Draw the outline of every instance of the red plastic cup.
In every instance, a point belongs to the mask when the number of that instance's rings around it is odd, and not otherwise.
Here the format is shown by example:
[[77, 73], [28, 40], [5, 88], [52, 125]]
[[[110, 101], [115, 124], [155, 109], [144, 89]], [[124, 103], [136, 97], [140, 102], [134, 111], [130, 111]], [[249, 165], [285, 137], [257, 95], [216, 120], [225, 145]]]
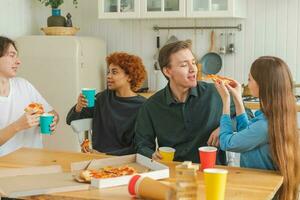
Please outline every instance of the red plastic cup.
[[203, 170], [207, 168], [213, 168], [215, 167], [216, 159], [217, 148], [216, 147], [208, 146], [203, 146], [205, 147], [201, 147], [197, 150], [199, 150], [199, 154], [201, 166], [201, 169], [199, 166], [199, 170]]

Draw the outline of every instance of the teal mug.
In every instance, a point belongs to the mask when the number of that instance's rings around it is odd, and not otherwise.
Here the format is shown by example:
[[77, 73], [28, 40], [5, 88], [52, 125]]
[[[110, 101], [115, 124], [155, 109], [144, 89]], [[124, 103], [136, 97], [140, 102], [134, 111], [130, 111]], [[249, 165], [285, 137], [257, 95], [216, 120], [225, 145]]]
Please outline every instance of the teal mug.
[[94, 107], [95, 101], [95, 93], [96, 93], [95, 89], [89, 88], [83, 88], [82, 91], [82, 93], [86, 99], [88, 104], [87, 103], [87, 107], [92, 108], [90, 107]]
[[54, 118], [54, 115], [47, 113], [46, 113], [40, 116], [40, 132], [43, 134], [51, 134], [52, 130], [51, 132], [50, 126], [53, 122]]

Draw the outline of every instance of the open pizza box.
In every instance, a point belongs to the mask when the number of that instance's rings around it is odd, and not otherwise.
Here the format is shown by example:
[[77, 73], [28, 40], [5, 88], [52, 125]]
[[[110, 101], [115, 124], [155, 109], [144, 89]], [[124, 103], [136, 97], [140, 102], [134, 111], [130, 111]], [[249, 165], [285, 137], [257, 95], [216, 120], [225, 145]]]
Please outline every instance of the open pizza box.
[[[169, 177], [169, 170], [168, 166], [162, 165], [164, 164], [159, 163], [139, 154], [130, 155], [101, 159], [72, 163], [71, 166], [71, 171], [78, 175], [82, 170], [88, 169], [94, 170], [98, 170], [105, 167], [116, 167], [127, 166], [132, 167], [142, 176], [146, 176], [155, 179], [163, 179]], [[99, 188], [105, 188], [123, 185], [127, 185], [129, 181], [133, 175], [127, 175], [123, 176], [109, 178], [91, 178], [91, 186]]]
[[76, 182], [73, 180], [72, 173], [63, 173], [61, 166], [55, 165], [52, 166], [44, 166], [38, 167], [22, 168], [6, 169], [0, 170], [0, 197], [7, 197], [14, 198], [28, 196], [46, 194], [60, 192], [74, 191], [81, 190], [88, 190], [90, 185]]

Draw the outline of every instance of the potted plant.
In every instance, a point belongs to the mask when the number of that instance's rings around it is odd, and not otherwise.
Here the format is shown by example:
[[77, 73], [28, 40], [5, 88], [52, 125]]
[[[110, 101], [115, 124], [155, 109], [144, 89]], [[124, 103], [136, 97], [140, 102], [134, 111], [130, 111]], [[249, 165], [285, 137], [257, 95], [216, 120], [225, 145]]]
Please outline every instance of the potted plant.
[[[52, 16], [48, 17], [47, 21], [47, 25], [48, 27], [59, 26], [65, 26], [66, 22], [66, 21], [65, 17], [61, 16], [61, 11], [58, 7], [64, 3], [64, 0], [37, 0], [46, 6], [51, 6], [52, 10]], [[78, 0], [73, 0], [73, 4], [76, 8], [78, 4]]]

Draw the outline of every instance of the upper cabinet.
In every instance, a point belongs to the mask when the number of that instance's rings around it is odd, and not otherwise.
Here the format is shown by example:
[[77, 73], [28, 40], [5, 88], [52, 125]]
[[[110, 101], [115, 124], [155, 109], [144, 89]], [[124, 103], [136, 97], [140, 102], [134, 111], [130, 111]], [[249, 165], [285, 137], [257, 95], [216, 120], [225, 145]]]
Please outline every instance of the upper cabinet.
[[242, 18], [246, 17], [246, 0], [98, 0], [99, 18], [102, 19], [110, 19], [117, 18], [115, 19], [130, 18], [183, 18], [187, 17], [192, 18], [206, 18], [229, 17], [235, 17]]
[[245, 18], [246, 16], [246, 0], [187, 0], [187, 17], [197, 18], [198, 17], [204, 17], [202, 18], [209, 17], [213, 18], [226, 17], [230, 17]]
[[140, 16], [140, 0], [98, 0], [98, 8], [99, 18], [105, 18], [109, 19], [116, 18], [139, 18]]
[[184, 17], [186, 16], [185, 11], [185, 0], [141, 0], [141, 17], [144, 18], [165, 18], [180, 17]]

